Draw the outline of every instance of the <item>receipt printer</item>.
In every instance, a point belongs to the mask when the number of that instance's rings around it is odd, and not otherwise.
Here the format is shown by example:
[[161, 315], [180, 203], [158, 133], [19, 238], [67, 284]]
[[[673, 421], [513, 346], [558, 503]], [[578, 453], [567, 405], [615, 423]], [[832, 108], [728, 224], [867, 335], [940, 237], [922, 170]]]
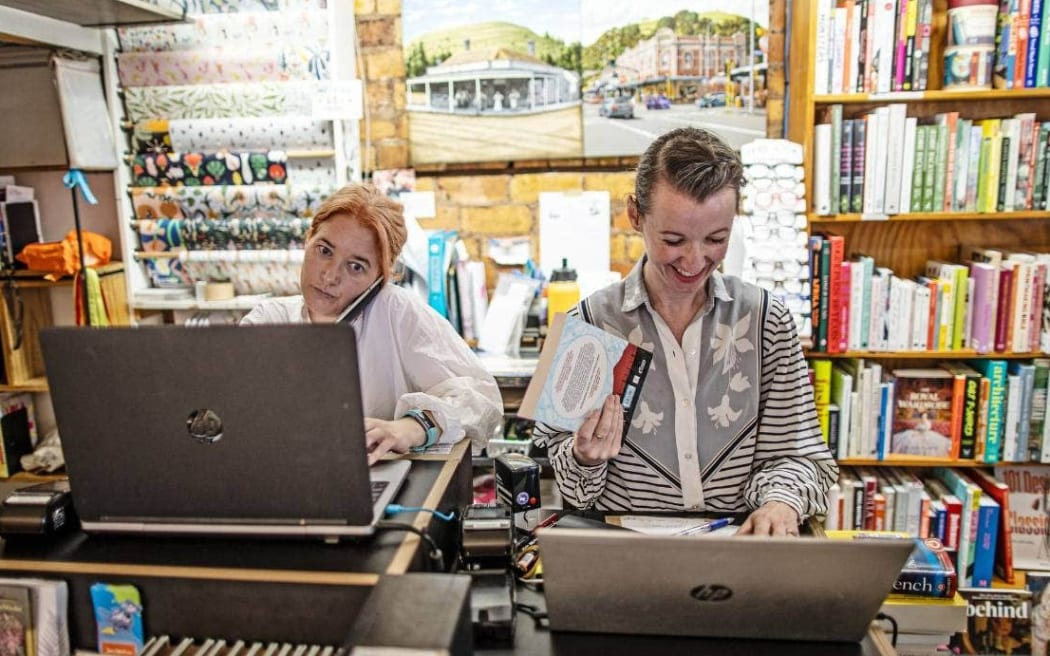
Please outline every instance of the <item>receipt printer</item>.
[[494, 458], [494, 469], [497, 498], [499, 502], [510, 507], [514, 514], [538, 508], [541, 504], [540, 493], [540, 467], [534, 460], [521, 454], [508, 452]]
[[76, 521], [68, 479], [62, 479], [17, 488], [6, 497], [0, 507], [0, 535], [46, 535], [59, 533], [75, 525]]

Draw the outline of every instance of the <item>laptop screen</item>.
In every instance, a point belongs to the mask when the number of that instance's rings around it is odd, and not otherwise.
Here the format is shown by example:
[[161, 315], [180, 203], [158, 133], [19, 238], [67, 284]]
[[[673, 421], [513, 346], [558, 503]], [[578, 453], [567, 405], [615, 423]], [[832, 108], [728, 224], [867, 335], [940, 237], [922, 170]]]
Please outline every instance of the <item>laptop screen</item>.
[[84, 522], [178, 522], [202, 524], [371, 524], [372, 511], [354, 333], [349, 324], [316, 325], [108, 328], [50, 328], [40, 334], [57, 423], [62, 438], [76, 509]]

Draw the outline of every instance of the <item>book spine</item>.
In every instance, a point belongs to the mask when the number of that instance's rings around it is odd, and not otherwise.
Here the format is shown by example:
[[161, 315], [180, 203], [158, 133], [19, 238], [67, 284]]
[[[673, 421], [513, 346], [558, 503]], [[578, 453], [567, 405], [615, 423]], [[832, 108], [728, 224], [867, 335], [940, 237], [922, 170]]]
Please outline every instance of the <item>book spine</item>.
[[999, 505], [993, 500], [982, 495], [978, 516], [978, 525], [972, 584], [977, 587], [991, 587], [994, 573], [995, 558], [999, 528]]
[[910, 189], [910, 212], [916, 212], [922, 211], [922, 194], [924, 186], [924, 179], [928, 131], [927, 126], [917, 124], [915, 138], [915, 147], [913, 155], [913, 172]]
[[995, 63], [993, 71], [993, 87], [997, 89], [1009, 89], [1013, 87], [1013, 70], [1010, 61], [1010, 53], [1012, 40], [1011, 33], [1012, 26], [1011, 9], [1012, 0], [1000, 0], [997, 18], [997, 27], [995, 40], [996, 52]]
[[1036, 78], [1036, 87], [1050, 87], [1050, 30], [1047, 29], [1050, 24], [1050, 0], [1042, 0], [1042, 24], [1039, 39]]
[[855, 119], [844, 119], [842, 125], [840, 160], [839, 204], [838, 213], [850, 213], [852, 208], [853, 168], [852, 164], [854, 156], [853, 147], [855, 128]]
[[959, 457], [963, 459], [973, 459], [975, 454], [977, 435], [978, 406], [980, 383], [980, 374], [964, 374], [964, 378], [962, 407]]
[[829, 247], [828, 262], [828, 311], [827, 334], [827, 352], [836, 353], [843, 351], [840, 336], [842, 331], [841, 320], [841, 281], [842, 265], [844, 253], [844, 237], [837, 235], [826, 235], [825, 240]]
[[831, 246], [829, 237], [825, 237], [821, 246], [820, 257], [820, 269], [821, 273], [820, 290], [820, 302], [819, 309], [820, 313], [817, 337], [817, 346], [819, 351], [827, 353], [828, 347], [829, 315], [830, 308], [831, 276], [830, 262], [831, 258]]
[[1025, 88], [1033, 88], [1037, 86], [1039, 58], [1039, 53], [1044, 5], [1043, 0], [1030, 0], [1031, 4], [1029, 19], [1028, 38], [1026, 54], [1025, 73], [1024, 84]]
[[819, 235], [812, 235], [809, 239], [809, 262], [811, 274], [811, 308], [810, 321], [813, 337], [818, 350], [820, 350], [819, 343], [820, 317], [821, 275], [822, 274], [820, 253], [822, 249], [823, 237]]
[[815, 126], [814, 151], [814, 210], [817, 215], [828, 216], [832, 214], [831, 203], [831, 159], [833, 155], [832, 150], [832, 124], [819, 124]]
[[852, 178], [852, 186], [850, 195], [851, 201], [851, 211], [855, 213], [861, 213], [864, 208], [866, 154], [868, 123], [866, 117], [854, 119]]
[[830, 191], [830, 204], [831, 214], [840, 213], [842, 182], [842, 136], [843, 122], [842, 113], [843, 109], [841, 104], [835, 104], [830, 107], [830, 115], [832, 128], [830, 162], [831, 168]]
[[1007, 351], [1007, 337], [1010, 315], [1010, 303], [1014, 272], [1012, 268], [1005, 266], [999, 272], [999, 286], [997, 310], [995, 340], [995, 351], [1001, 353]]

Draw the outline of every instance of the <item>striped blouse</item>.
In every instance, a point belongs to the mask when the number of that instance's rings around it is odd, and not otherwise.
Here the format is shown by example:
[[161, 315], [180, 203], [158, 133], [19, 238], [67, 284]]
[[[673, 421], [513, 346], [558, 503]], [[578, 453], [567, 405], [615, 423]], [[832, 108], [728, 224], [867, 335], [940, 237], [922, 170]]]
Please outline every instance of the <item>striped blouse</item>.
[[567, 505], [609, 511], [675, 511], [746, 512], [775, 499], [793, 507], [801, 518], [827, 513], [827, 491], [837, 477], [837, 466], [821, 435], [806, 365], [792, 318], [780, 301], [756, 286], [714, 272], [709, 282], [708, 300], [679, 343], [651, 305], [641, 274], [643, 258], [626, 279], [591, 295], [570, 312], [653, 352], [653, 361], [618, 457], [589, 468], [578, 463], [572, 453], [573, 435], [538, 423], [533, 434], [536, 444], [547, 447], [559, 491]]

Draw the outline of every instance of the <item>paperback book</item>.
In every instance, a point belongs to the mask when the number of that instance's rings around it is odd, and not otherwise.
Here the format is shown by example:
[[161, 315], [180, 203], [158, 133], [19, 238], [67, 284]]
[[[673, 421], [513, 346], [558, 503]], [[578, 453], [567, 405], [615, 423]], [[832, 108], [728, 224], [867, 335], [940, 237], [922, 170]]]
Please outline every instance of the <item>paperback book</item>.
[[963, 588], [959, 592], [967, 601], [967, 628], [965, 632], [956, 634], [951, 643], [955, 653], [991, 655], [1003, 654], [1022, 655], [1031, 655], [1031, 594], [1028, 590], [1009, 589]]
[[1013, 566], [1018, 569], [1050, 570], [1050, 466], [1020, 466], [1000, 465], [995, 467], [995, 476], [1009, 487], [1010, 538], [1013, 555]]
[[630, 423], [652, 358], [652, 353], [580, 319], [559, 313], [555, 316], [545, 341], [536, 370], [527, 389], [518, 412], [519, 416], [541, 422], [560, 430], [576, 431], [591, 411], [600, 408], [608, 394], [619, 395], [623, 409], [625, 429]]

